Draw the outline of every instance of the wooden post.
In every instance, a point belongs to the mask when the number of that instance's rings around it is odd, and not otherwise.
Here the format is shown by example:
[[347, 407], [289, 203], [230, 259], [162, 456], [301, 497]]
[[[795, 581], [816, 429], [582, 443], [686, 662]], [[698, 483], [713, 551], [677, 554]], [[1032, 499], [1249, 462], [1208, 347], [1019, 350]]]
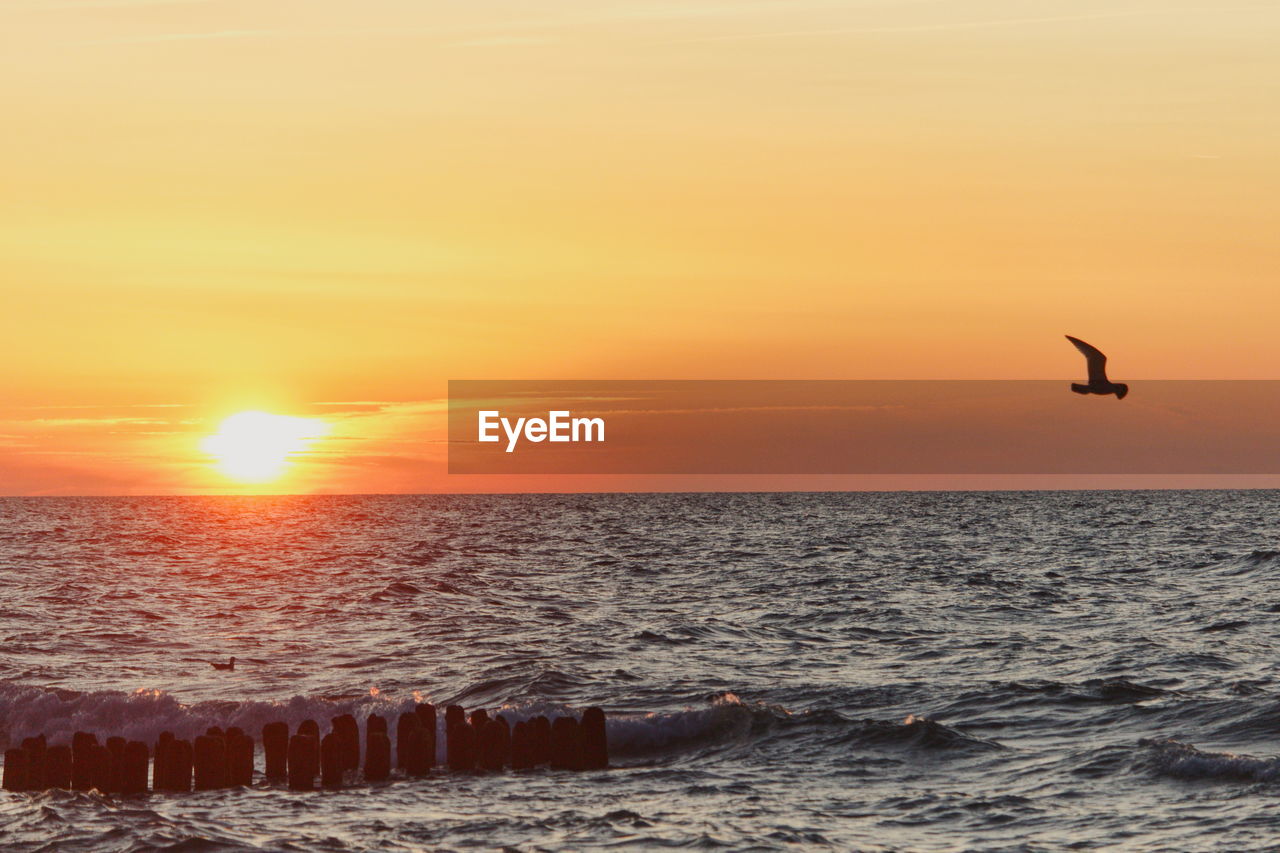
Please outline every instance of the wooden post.
[[478, 763], [484, 770], [499, 771], [505, 767], [510, 755], [511, 743], [510, 729], [505, 718], [500, 715], [483, 723], [478, 733]]
[[191, 741], [175, 739], [169, 750], [169, 761], [166, 776], [168, 783], [168, 790], [179, 792], [187, 792], [192, 789], [193, 781], [194, 752]]
[[27, 769], [25, 781], [26, 785], [25, 789], [29, 791], [44, 790], [45, 760], [47, 749], [45, 736], [42, 734], [38, 736], [24, 738], [22, 742], [22, 748], [27, 758]]
[[498, 748], [501, 762], [504, 767], [510, 762], [511, 748], [511, 727], [504, 715], [499, 714], [495, 716], [493, 720], [498, 726]]
[[114, 794], [122, 793], [122, 779], [126, 742], [124, 738], [119, 736], [111, 736], [106, 739], [105, 744], [108, 751], [106, 779], [107, 786], [103, 792]]
[[319, 767], [319, 743], [316, 737], [308, 734], [297, 734], [290, 738], [288, 754], [288, 786], [294, 790], [310, 790], [314, 788], [315, 777]]
[[161, 731], [154, 748], [152, 778], [152, 791], [167, 791], [172, 790], [169, 780], [169, 775], [172, 764], [174, 737], [171, 731]]
[[69, 789], [71, 785], [72, 761], [72, 751], [69, 745], [48, 746], [45, 753], [44, 776], [43, 788], [48, 789]]
[[539, 715], [530, 722], [531, 730], [531, 756], [533, 764], [537, 766], [551, 763], [551, 722], [546, 716]]
[[29, 761], [27, 752], [21, 748], [12, 748], [6, 750], [4, 754], [3, 789], [11, 791], [22, 791], [27, 790], [27, 781]]
[[463, 708], [452, 704], [446, 710], [446, 738], [447, 760], [450, 770], [458, 771], [474, 769], [475, 761], [475, 730], [466, 720]]
[[332, 718], [332, 733], [338, 736], [340, 761], [344, 770], [358, 771], [360, 764], [359, 728], [355, 719], [351, 714], [344, 714]]
[[477, 732], [478, 752], [478, 764], [480, 768], [492, 772], [501, 771], [503, 767], [501, 753], [499, 727], [495, 720], [481, 721], [481, 725]]
[[254, 740], [249, 736], [238, 729], [230, 729], [226, 738], [227, 747], [228, 783], [233, 786], [252, 786], [253, 776]]
[[532, 727], [530, 723], [523, 721], [518, 721], [515, 725], [512, 733], [511, 752], [511, 769], [516, 770], [531, 769], [534, 765], [532, 753]]
[[284, 780], [287, 776], [287, 758], [289, 739], [289, 730], [287, 722], [281, 721], [274, 721], [263, 726], [262, 733], [262, 740], [264, 752], [265, 774], [269, 781]]
[[213, 735], [204, 735], [196, 738], [193, 749], [195, 786], [196, 791], [222, 788], [227, 786], [227, 762], [225, 737]]
[[584, 768], [591, 770], [606, 769], [609, 765], [606, 722], [604, 713], [601, 708], [593, 706], [586, 709], [583, 714], [580, 726], [582, 742], [582, 755]]
[[109, 788], [111, 776], [111, 752], [103, 745], [99, 744], [94, 746], [92, 750], [91, 769], [91, 788], [95, 788], [102, 792], [106, 792]]
[[437, 755], [437, 715], [435, 706], [429, 703], [420, 703], [415, 706], [415, 711], [422, 723], [422, 734], [428, 767], [434, 767]]
[[121, 781], [122, 793], [126, 795], [143, 794], [147, 792], [148, 767], [150, 755], [147, 745], [141, 741], [129, 741], [126, 745], [124, 752], [124, 761]]
[[580, 728], [574, 717], [560, 716], [553, 722], [551, 732], [551, 766], [556, 769], [577, 770], [582, 769], [582, 750]]
[[414, 712], [407, 712], [400, 715], [397, 730], [397, 754], [401, 764], [408, 774], [415, 776], [424, 776], [430, 772], [431, 763], [428, 753], [427, 741], [420, 717]]
[[378, 730], [370, 727], [366, 734], [366, 747], [364, 777], [368, 781], [384, 781], [390, 776], [391, 752], [390, 740], [385, 732], [385, 720], [382, 729]]
[[80, 731], [74, 734], [72, 740], [72, 765], [71, 786], [73, 790], [82, 791], [89, 791], [93, 786], [96, 766], [98, 742], [94, 734]]
[[322, 738], [320, 748], [321, 784], [326, 787], [336, 788], [341, 786], [345, 767], [345, 745], [343, 736], [332, 730]]

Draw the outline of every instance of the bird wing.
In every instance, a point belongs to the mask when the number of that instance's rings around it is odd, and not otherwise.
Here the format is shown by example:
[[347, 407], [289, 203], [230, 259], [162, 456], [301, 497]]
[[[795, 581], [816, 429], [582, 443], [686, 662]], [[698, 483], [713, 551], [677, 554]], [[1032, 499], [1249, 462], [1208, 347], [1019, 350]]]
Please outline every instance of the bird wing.
[[1108, 383], [1105, 370], [1106, 356], [1095, 347], [1077, 338], [1068, 335], [1064, 336], [1086, 357], [1089, 383]]

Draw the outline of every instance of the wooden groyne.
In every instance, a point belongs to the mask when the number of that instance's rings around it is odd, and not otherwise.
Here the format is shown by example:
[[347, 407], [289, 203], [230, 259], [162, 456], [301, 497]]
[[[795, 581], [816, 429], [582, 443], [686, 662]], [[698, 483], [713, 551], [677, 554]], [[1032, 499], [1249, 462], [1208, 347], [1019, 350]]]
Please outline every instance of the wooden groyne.
[[[215, 726], [190, 742], [162, 731], [154, 745], [113, 736], [100, 741], [96, 733], [76, 732], [69, 744], [49, 744], [44, 734], [28, 738], [4, 753], [3, 790], [38, 791], [56, 788], [127, 795], [155, 792], [187, 792], [253, 785], [255, 778], [256, 740], [236, 726], [225, 730]], [[285, 784], [292, 790], [335, 788], [360, 781], [381, 782], [394, 774], [423, 778], [437, 769], [437, 708], [425, 702], [397, 717], [394, 765], [387, 719], [375, 714], [367, 718], [363, 740], [357, 720], [350, 714], [335, 715], [323, 737], [315, 720], [304, 720], [291, 735], [286, 721], [266, 723], [260, 734], [263, 757], [262, 781], [271, 785]], [[574, 771], [606, 769], [609, 763], [605, 715], [599, 707], [586, 708], [580, 720], [572, 716], [538, 717], [511, 725], [506, 716], [477, 709], [468, 716], [459, 705], [445, 708], [445, 766], [451, 772], [496, 772], [544, 767]]]

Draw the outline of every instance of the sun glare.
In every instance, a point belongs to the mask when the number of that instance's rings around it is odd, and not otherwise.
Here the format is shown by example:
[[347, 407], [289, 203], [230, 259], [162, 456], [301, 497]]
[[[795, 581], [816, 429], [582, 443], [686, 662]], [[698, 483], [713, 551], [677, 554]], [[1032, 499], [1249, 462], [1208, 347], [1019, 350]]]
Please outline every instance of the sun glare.
[[209, 436], [202, 441], [201, 449], [218, 459], [218, 468], [227, 476], [243, 482], [256, 483], [272, 480], [283, 474], [291, 457], [305, 450], [311, 441], [323, 435], [328, 429], [323, 420], [277, 415], [259, 411], [243, 411], [230, 416], [222, 421], [216, 434]]

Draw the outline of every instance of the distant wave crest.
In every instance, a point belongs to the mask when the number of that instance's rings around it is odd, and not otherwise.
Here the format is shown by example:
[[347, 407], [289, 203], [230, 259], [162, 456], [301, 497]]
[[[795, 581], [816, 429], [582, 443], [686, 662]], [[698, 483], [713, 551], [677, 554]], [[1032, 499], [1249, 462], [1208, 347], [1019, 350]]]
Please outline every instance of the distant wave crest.
[[1139, 744], [1150, 751], [1144, 764], [1157, 774], [1184, 780], [1213, 780], [1264, 783], [1280, 782], [1280, 759], [1273, 758], [1267, 759], [1229, 753], [1218, 753], [1199, 750], [1193, 746], [1173, 740], [1161, 739], [1143, 739]]

